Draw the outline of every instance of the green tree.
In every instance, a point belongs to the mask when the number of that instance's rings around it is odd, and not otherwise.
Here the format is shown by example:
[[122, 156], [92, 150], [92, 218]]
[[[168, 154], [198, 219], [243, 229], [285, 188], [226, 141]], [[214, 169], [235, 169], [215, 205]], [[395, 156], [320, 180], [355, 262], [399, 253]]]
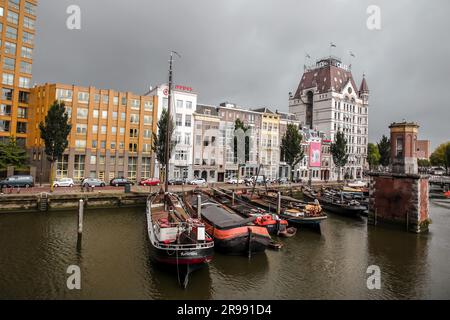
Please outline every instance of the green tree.
[[16, 168], [21, 169], [27, 165], [28, 159], [26, 151], [18, 145], [15, 137], [11, 136], [6, 143], [0, 143], [0, 168], [3, 169], [7, 168], [8, 166], [12, 166]]
[[390, 165], [391, 157], [391, 146], [390, 139], [383, 135], [382, 138], [378, 144], [377, 144], [380, 156], [380, 158], [379, 163], [384, 167], [386, 167]]
[[51, 164], [51, 190], [53, 191], [54, 172], [55, 170], [54, 165], [57, 160], [62, 157], [68, 145], [68, 137], [73, 126], [69, 122], [69, 117], [66, 111], [64, 102], [55, 101], [50, 107], [44, 122], [40, 122], [39, 126], [41, 139], [44, 141], [45, 147], [45, 151], [48, 160]]
[[347, 141], [343, 132], [338, 132], [336, 135], [334, 143], [332, 143], [331, 148], [331, 152], [335, 166], [338, 168], [338, 180], [341, 181], [341, 168], [343, 168], [348, 162], [348, 158], [349, 156], [347, 152]]
[[444, 166], [448, 175], [449, 171], [450, 165], [450, 142], [447, 142], [442, 144], [434, 151], [430, 157], [430, 161], [433, 166]]
[[380, 155], [379, 150], [377, 145], [372, 143], [369, 143], [368, 146], [368, 153], [367, 160], [371, 169], [372, 169], [380, 163]]
[[302, 140], [303, 138], [299, 131], [299, 129], [296, 125], [292, 124], [288, 124], [286, 132], [281, 142], [281, 157], [290, 167], [290, 179], [292, 182], [293, 178], [292, 170], [294, 170], [295, 166], [303, 160], [305, 156], [304, 151], [302, 147]]
[[[170, 133], [169, 138], [170, 136], [169, 159], [170, 159], [172, 155], [173, 150], [175, 146], [175, 143], [172, 138], [174, 131], [174, 126], [172, 116], [169, 120], [169, 115], [167, 109], [163, 109], [161, 115], [160, 119], [157, 124], [158, 128], [158, 134], [153, 133], [152, 150], [156, 156], [157, 161], [161, 164], [161, 170], [166, 167], [166, 141], [168, 129]], [[162, 171], [160, 177], [164, 176], [165, 180], [165, 176]]]
[[[247, 133], [247, 132], [252, 129], [248, 126], [244, 126], [246, 125], [239, 119], [238, 118], [235, 122], [235, 126], [234, 149], [234, 158], [237, 159], [239, 165], [240, 164], [244, 164], [248, 162], [250, 157], [249, 158], [250, 150], [250, 139]], [[244, 153], [245, 155], [245, 163], [239, 163], [240, 161], [244, 160], [244, 159], [238, 159], [238, 146], [239, 148], [238, 138], [242, 137], [238, 137], [239, 133], [239, 130], [242, 130], [245, 135], [245, 149]]]
[[418, 166], [422, 168], [426, 168], [431, 167], [431, 162], [429, 160], [425, 159], [418, 159]]

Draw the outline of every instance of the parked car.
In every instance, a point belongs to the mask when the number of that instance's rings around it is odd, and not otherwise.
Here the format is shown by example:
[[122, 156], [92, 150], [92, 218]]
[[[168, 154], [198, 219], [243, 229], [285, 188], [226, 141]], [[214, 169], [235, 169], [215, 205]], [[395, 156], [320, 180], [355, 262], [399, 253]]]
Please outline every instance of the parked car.
[[230, 178], [227, 180], [227, 184], [243, 184], [246, 182], [242, 179], [232, 178]]
[[115, 178], [110, 181], [110, 185], [113, 186], [117, 187], [122, 186], [129, 185], [133, 185], [135, 184], [131, 181], [125, 178]]
[[159, 186], [161, 183], [160, 179], [154, 178], [151, 178], [143, 180], [140, 183], [141, 186]]
[[207, 184], [207, 181], [206, 180], [202, 178], [197, 178], [199, 179], [194, 179], [189, 182], [189, 184], [194, 185], [203, 185]]
[[168, 181], [170, 185], [180, 185], [187, 184], [187, 180], [185, 179], [178, 178], [174, 179], [171, 179]]
[[105, 187], [106, 185], [107, 184], [103, 181], [99, 179], [93, 178], [87, 178], [83, 180], [81, 184], [84, 187]]
[[281, 178], [280, 178], [276, 181], [280, 184], [286, 184], [288, 183], [288, 179], [285, 177]]
[[2, 181], [0, 181], [0, 186], [1, 188], [6, 187], [26, 187], [24, 188], [34, 187], [34, 180], [32, 176], [26, 175], [17, 175], [9, 177]]
[[74, 182], [72, 178], [62, 178], [54, 181], [53, 186], [56, 187], [72, 187], [74, 186]]

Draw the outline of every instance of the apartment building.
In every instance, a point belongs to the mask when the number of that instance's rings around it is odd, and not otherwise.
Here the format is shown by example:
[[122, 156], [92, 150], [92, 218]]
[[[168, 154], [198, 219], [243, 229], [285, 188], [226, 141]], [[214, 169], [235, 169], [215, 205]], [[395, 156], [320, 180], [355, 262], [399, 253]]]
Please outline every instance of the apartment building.
[[2, 75], [1, 90], [0, 117], [0, 143], [12, 136], [16, 137], [18, 144], [25, 147], [31, 118], [29, 107], [30, 93], [32, 74], [33, 53], [35, 32], [36, 11], [37, 1], [33, 0], [0, 0], [0, 45], [1, 51], [0, 56], [1, 60], [0, 67], [0, 71]]
[[[239, 172], [239, 177], [250, 176], [254, 176], [258, 171], [260, 160], [259, 155], [262, 113], [242, 107], [235, 104], [224, 102], [217, 109], [220, 120], [220, 137], [219, 144], [224, 147], [223, 158], [225, 174], [224, 178], [237, 177]], [[238, 164], [238, 159], [235, 153], [235, 146], [234, 141], [236, 120], [242, 120], [245, 127], [249, 128], [245, 134], [248, 140], [248, 150], [246, 150], [246, 161]], [[238, 142], [245, 144], [245, 138]]]
[[87, 177], [98, 178], [108, 181], [116, 177], [125, 177], [133, 181], [137, 181], [154, 176], [154, 168], [155, 158], [152, 152], [153, 133], [157, 130], [158, 100], [156, 96], [140, 96], [132, 93], [98, 89], [94, 87], [83, 87], [56, 83], [37, 86], [31, 89], [30, 106], [31, 105], [29, 135], [27, 146], [29, 150], [32, 163], [37, 169], [38, 180], [47, 181], [49, 176], [48, 164], [43, 153], [44, 143], [40, 138], [38, 124], [44, 120], [50, 106], [57, 100], [65, 103], [72, 127], [69, 137], [69, 146], [65, 154], [57, 163], [56, 178], [69, 177], [77, 181]]
[[255, 112], [261, 113], [261, 119], [260, 142], [261, 140], [260, 158], [263, 174], [270, 179], [275, 179], [279, 177], [280, 147], [280, 143], [281, 141], [279, 127], [280, 129], [280, 116], [267, 108], [263, 108], [261, 109], [254, 109]]
[[[180, 85], [174, 85], [172, 93], [173, 97], [172, 101], [171, 112], [175, 126], [174, 139], [176, 144], [169, 163], [170, 167], [169, 174], [169, 179], [178, 179], [180, 178], [191, 179], [195, 176], [192, 169], [193, 163], [193, 146], [194, 124], [194, 115], [197, 105], [197, 95], [191, 87]], [[163, 109], [168, 109], [169, 88], [167, 84], [163, 84], [150, 89], [148, 95], [157, 97], [158, 105], [162, 106], [158, 111], [158, 118], [159, 120]], [[159, 164], [157, 164], [158, 170], [158, 174], [161, 169]]]
[[223, 182], [225, 178], [224, 157], [224, 149], [223, 144], [219, 142], [220, 130], [219, 131], [221, 120], [217, 108], [214, 106], [202, 105], [198, 104], [196, 111], [194, 114], [194, 133], [193, 150], [194, 158], [193, 167], [194, 177], [198, 178], [202, 178], [209, 182]]

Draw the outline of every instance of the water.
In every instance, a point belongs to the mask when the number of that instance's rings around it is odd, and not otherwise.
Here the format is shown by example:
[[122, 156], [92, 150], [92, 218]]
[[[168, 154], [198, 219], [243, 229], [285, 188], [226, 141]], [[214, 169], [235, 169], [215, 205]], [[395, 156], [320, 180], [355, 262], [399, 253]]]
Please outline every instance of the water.
[[[149, 262], [150, 249], [145, 229], [144, 209], [97, 210], [86, 212], [82, 253], [76, 253], [76, 212], [9, 214], [0, 215], [0, 299], [277, 299], [450, 299], [450, 204], [436, 199], [431, 202], [431, 217], [433, 221], [428, 234], [418, 235], [406, 233], [396, 229], [367, 226], [365, 218], [353, 219], [331, 214], [322, 227], [322, 235], [303, 229], [294, 238], [281, 240], [286, 244], [280, 252], [270, 251], [249, 260], [245, 257], [233, 257], [217, 254], [209, 267], [196, 272], [191, 276], [188, 290], [183, 290], [178, 285], [176, 275], [160, 269]], [[66, 286], [68, 265], [79, 265], [82, 273], [82, 291], [69, 291]], [[382, 273], [382, 290], [369, 291], [366, 285], [367, 276], [366, 271], [369, 265], [379, 265]]]

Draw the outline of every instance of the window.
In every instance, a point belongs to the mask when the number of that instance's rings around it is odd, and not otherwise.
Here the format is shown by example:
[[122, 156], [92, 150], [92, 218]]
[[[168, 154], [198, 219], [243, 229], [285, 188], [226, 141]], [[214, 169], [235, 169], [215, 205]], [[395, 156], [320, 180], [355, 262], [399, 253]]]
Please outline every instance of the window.
[[149, 144], [143, 144], [143, 150], [141, 150], [145, 153], [150, 153], [151, 151], [151, 145]]
[[85, 155], [75, 155], [74, 166], [73, 180], [78, 181], [84, 178], [85, 172]]
[[17, 40], [17, 29], [13, 27], [7, 26], [6, 33], [6, 37], [14, 40]]
[[126, 119], [126, 114], [127, 113], [123, 112], [121, 114], [121, 121], [125, 121]]
[[68, 177], [68, 168], [69, 156], [67, 155], [63, 155], [57, 160], [56, 165], [56, 177], [59, 179]]
[[89, 93], [85, 92], [79, 92], [78, 95], [78, 101], [81, 102], [85, 103], [89, 102]]
[[108, 111], [103, 110], [102, 113], [102, 119], [107, 119], [108, 117]]
[[77, 124], [76, 127], [76, 132], [77, 134], [86, 135], [87, 133], [87, 125], [85, 124]]
[[29, 29], [33, 30], [35, 29], [34, 24], [35, 26], [35, 21], [32, 19], [28, 17], [24, 17], [23, 24], [24, 27]]
[[111, 142], [110, 147], [113, 151], [114, 150], [116, 149], [116, 143], [115, 142]]
[[32, 64], [24, 61], [21, 61], [20, 68], [20, 72], [30, 74], [32, 73]]
[[113, 104], [114, 106], [118, 106], [119, 104], [119, 97], [118, 96], [114, 96], [113, 99]]
[[136, 110], [140, 110], [140, 101], [136, 99], [132, 99], [131, 102], [131, 109]]
[[168, 109], [168, 98], [163, 98], [163, 109]]
[[97, 163], [97, 158], [94, 154], [94, 156], [90, 156], [90, 164], [92, 165], [96, 165]]
[[144, 138], [151, 138], [152, 136], [152, 131], [147, 129], [145, 129], [144, 132]]
[[0, 107], [0, 116], [10, 116], [11, 114], [11, 105], [9, 105], [1, 104]]
[[94, 94], [94, 101], [97, 105], [100, 101], [100, 95], [98, 94]]
[[150, 116], [144, 116], [144, 124], [147, 125], [151, 125], [152, 123], [152, 117]]
[[104, 104], [108, 104], [109, 102], [109, 95], [102, 95], [102, 103]]
[[5, 43], [5, 47], [4, 51], [6, 54], [15, 55], [16, 53], [16, 45], [17, 44], [6, 41]]
[[19, 87], [24, 88], [30, 88], [31, 86], [31, 79], [26, 77], [19, 77]]
[[182, 109], [183, 107], [183, 101], [181, 100], [177, 100], [177, 109]]
[[190, 145], [191, 143], [191, 135], [190, 133], [186, 133], [185, 136], [185, 145]]
[[139, 130], [137, 129], [130, 129], [130, 138], [138, 138], [139, 136]]
[[121, 100], [121, 104], [124, 106], [127, 104], [127, 100], [126, 96], [123, 96]]
[[11, 85], [11, 87], [14, 83], [14, 75], [6, 73], [3, 73], [3, 79], [2, 83], [5, 85]]
[[99, 117], [99, 110], [93, 110], [93, 118], [98, 119]]
[[99, 163], [100, 165], [104, 165], [105, 163], [105, 156], [99, 156]]
[[137, 114], [131, 114], [130, 121], [133, 124], [139, 124], [139, 115]]
[[101, 149], [106, 149], [106, 141], [104, 140], [102, 140], [100, 145], [101, 147]]
[[185, 126], [187, 127], [191, 127], [191, 122], [192, 116], [190, 115], [186, 115], [185, 118]]
[[83, 149], [86, 148], [86, 140], [76, 140], [75, 143], [75, 147], [79, 149]]
[[56, 93], [57, 100], [61, 100], [70, 101], [72, 100], [73, 92], [72, 90], [58, 89], [57, 88]]
[[34, 41], [34, 35], [30, 33], [24, 31], [23, 34], [22, 41], [23, 43], [32, 45]]
[[34, 4], [27, 2], [25, 2], [25, 13], [35, 16], [36, 14], [36, 6]]
[[151, 101], [145, 101], [144, 106], [144, 110], [147, 111], [152, 111], [153, 107], [153, 102]]
[[12, 11], [8, 11], [7, 17], [7, 21], [13, 24], [18, 24], [19, 16], [18, 14]]
[[120, 130], [120, 134], [122, 137], [125, 133], [125, 128], [121, 127]]
[[136, 153], [138, 148], [137, 144], [135, 143], [130, 143], [129, 146], [129, 152], [134, 153]]
[[142, 160], [141, 173], [141, 177], [145, 179], [150, 178], [151, 168], [151, 158], [147, 157], [143, 157]]
[[193, 106], [192, 102], [188, 101], [186, 103], [186, 108], [188, 109], [192, 109], [192, 104]]
[[19, 10], [20, 0], [9, 0], [8, 3], [9, 1], [9, 6], [15, 9]]
[[131, 181], [136, 181], [137, 177], [137, 166], [138, 158], [136, 157], [129, 157], [128, 160], [128, 179], [133, 180]]
[[118, 112], [113, 112], [113, 120], [117, 120], [118, 118]]
[[98, 147], [97, 140], [92, 140], [92, 148], [94, 148], [94, 149]]
[[176, 114], [176, 126], [182, 126], [182, 114]]
[[[109, 163], [110, 163], [111, 166], [114, 166], [116, 163], [116, 157], [115, 156], [111, 156], [110, 159]], [[115, 149], [114, 147], [113, 149]]]
[[117, 127], [112, 127], [112, 134], [115, 135], [117, 134]]
[[4, 120], [0, 120], [0, 132], [9, 132], [10, 130], [10, 121]]
[[13, 89], [3, 88], [2, 91], [2, 100], [12, 101], [12, 99], [14, 91]]
[[107, 132], [107, 126], [103, 125], [101, 127], [101, 134], [106, 134]]
[[14, 70], [15, 68], [15, 59], [6, 57], [4, 58], [3, 69], [8, 70]]
[[88, 117], [88, 109], [86, 108], [78, 108], [77, 111], [77, 119], [87, 119]]

